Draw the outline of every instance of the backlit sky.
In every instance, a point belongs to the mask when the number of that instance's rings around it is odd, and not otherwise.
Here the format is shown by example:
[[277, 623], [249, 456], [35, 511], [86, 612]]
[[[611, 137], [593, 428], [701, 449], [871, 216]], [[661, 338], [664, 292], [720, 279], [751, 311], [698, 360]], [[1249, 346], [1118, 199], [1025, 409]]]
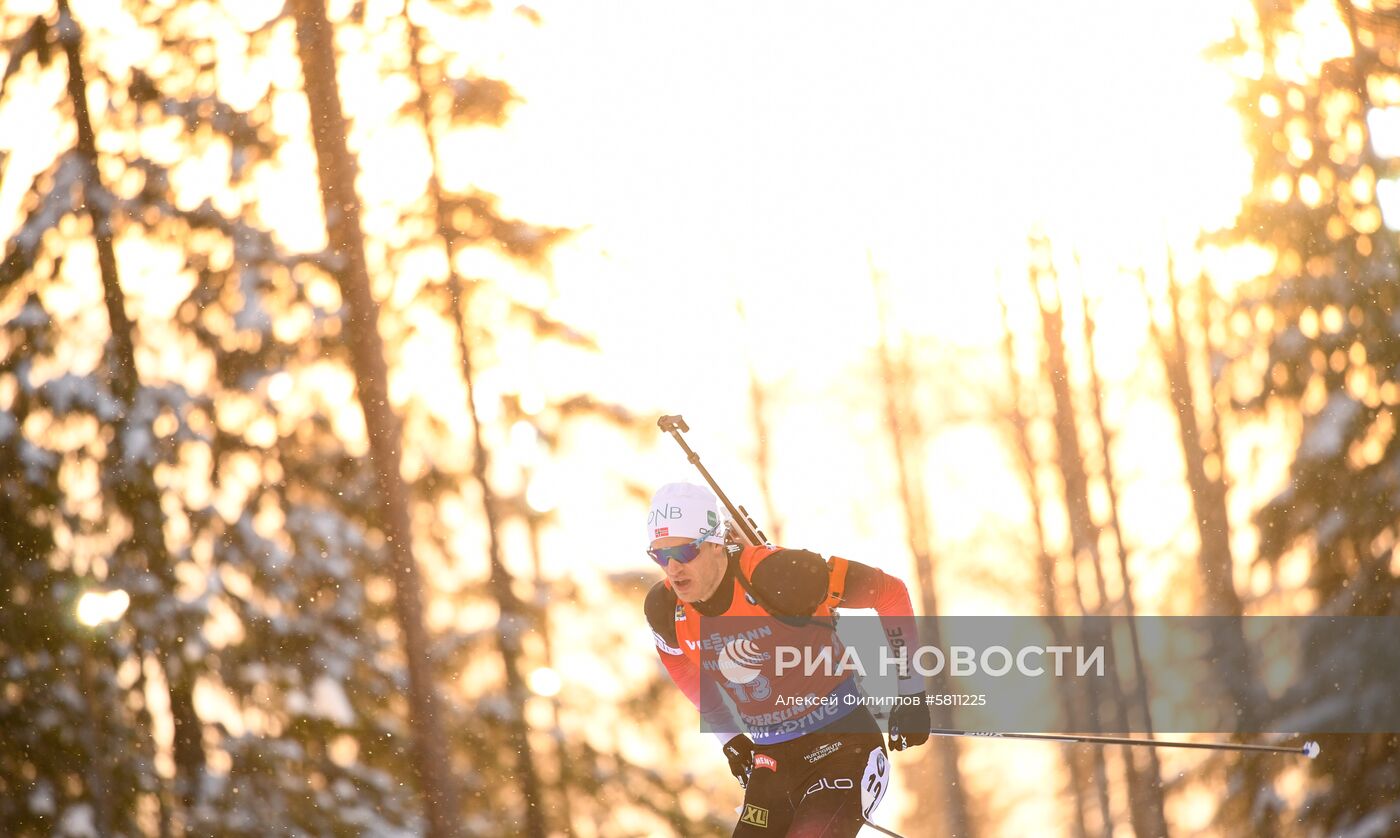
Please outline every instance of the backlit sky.
[[[857, 553], [898, 553], [898, 517], [888, 505], [890, 468], [873, 389], [860, 390], [877, 330], [867, 258], [887, 274], [898, 324], [914, 336], [979, 346], [997, 338], [996, 276], [1023, 281], [1026, 233], [1038, 225], [1111, 275], [1117, 265], [1159, 265], [1165, 242], [1190, 243], [1199, 227], [1228, 224], [1248, 183], [1248, 165], [1225, 71], [1202, 60], [1200, 50], [1229, 33], [1233, 3], [1197, 2], [1166, 8], [1144, 3], [851, 4], [538, 4], [542, 26], [511, 15], [493, 24], [483, 46], [499, 53], [482, 67], [510, 79], [524, 99], [504, 132], [474, 132], [462, 139], [476, 179], [521, 214], [584, 227], [554, 258], [559, 312], [591, 328], [605, 346], [599, 388], [639, 411], [682, 412], [696, 429], [693, 442], [732, 494], [753, 497], [745, 366], [751, 361], [775, 394], [776, 503], [795, 534]], [[935, 497], [977, 496], [974, 470], [984, 466], [991, 440], [962, 437], [933, 480]], [[607, 556], [629, 552], [636, 528], [590, 505], [587, 520], [607, 522]], [[689, 467], [668, 442], [653, 460], [656, 481], [692, 477]], [[1143, 336], [1141, 317], [1104, 318], [1105, 339], [1137, 344]], [[963, 538], [980, 516], [935, 511], [935, 527]], [[1106, 375], [1131, 376], [1130, 353], [1105, 355]], [[741, 296], [750, 322], [743, 329], [734, 308]]]
[[[774, 502], [794, 543], [859, 557], [901, 572], [906, 561], [870, 351], [878, 338], [869, 264], [886, 275], [896, 326], [915, 340], [985, 347], [997, 339], [996, 279], [1023, 290], [1026, 234], [1041, 228], [1083, 256], [1089, 282], [1104, 299], [1101, 359], [1109, 384], [1133, 379], [1145, 330], [1138, 293], [1116, 273], [1121, 265], [1159, 271], [1165, 245], [1187, 246], [1201, 227], [1228, 224], [1248, 183], [1248, 163], [1225, 69], [1205, 62], [1200, 51], [1227, 35], [1242, 3], [1201, 0], [1176, 4], [1070, 2], [807, 4], [537, 3], [540, 24], [507, 8], [457, 27], [414, 4], [409, 9], [433, 36], [471, 56], [473, 71], [507, 78], [523, 98], [505, 128], [463, 131], [446, 142], [446, 180], [498, 192], [506, 213], [580, 230], [552, 258], [553, 300], [484, 253], [471, 272], [493, 276], [599, 340], [603, 352], [581, 364], [507, 344], [480, 382], [483, 397], [528, 382], [542, 391], [589, 390], [642, 414], [683, 413], [695, 429], [692, 441], [730, 494], [758, 510], [747, 396], [750, 364], [771, 395]], [[560, 511], [554, 555], [566, 563], [587, 542], [590, 564], [606, 569], [645, 566], [617, 477], [639, 475], [654, 483], [696, 476], [659, 432], [654, 450], [638, 452], [634, 441], [582, 446], [542, 472], [533, 496]], [[275, 128], [299, 137], [280, 152], [281, 170], [261, 174], [259, 212], [291, 247], [315, 249], [325, 245], [295, 65], [281, 57], [247, 66], [237, 37], [222, 43], [218, 68], [223, 95], [244, 108], [273, 81]], [[400, 103], [352, 38], [343, 41], [342, 84], [362, 167], [368, 229], [381, 222], [378, 208], [413, 200], [423, 189], [422, 143], [409, 130], [377, 127]], [[929, 476], [936, 535], [957, 544], [1020, 514], [1019, 491], [993, 435], [966, 431], [934, 441]], [[142, 65], [159, 45], [108, 4], [77, 0], [74, 11], [95, 33], [88, 50]], [[1125, 514], [1142, 507], [1141, 540], [1166, 542], [1186, 510], [1178, 485], [1168, 501], [1149, 486], [1124, 493]], [[408, 350], [419, 389], [453, 400], [442, 342]], [[8, 102], [0, 117], [8, 126], [62, 125], [51, 107], [26, 113], [25, 104], [53, 102], [56, 89]], [[257, 26], [281, 8], [277, 0], [248, 0], [221, 6], [243, 26]], [[127, 259], [124, 282], [164, 281], [150, 253]], [[1170, 434], [1167, 414], [1122, 407], [1138, 429]], [[27, 175], [6, 177], [0, 219], [14, 219]], [[396, 0], [368, 0], [366, 22], [392, 20], [403, 8]], [[10, 163], [17, 172], [48, 152], [35, 144], [16, 144]], [[920, 387], [936, 402], [958, 382], [927, 378]], [[282, 20], [276, 35], [291, 52], [291, 23]]]

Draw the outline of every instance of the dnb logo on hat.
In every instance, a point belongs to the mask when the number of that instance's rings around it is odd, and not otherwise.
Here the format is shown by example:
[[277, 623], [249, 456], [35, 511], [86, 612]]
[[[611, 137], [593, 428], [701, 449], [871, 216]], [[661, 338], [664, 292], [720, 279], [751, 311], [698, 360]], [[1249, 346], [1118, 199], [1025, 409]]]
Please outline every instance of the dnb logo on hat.
[[714, 494], [704, 487], [687, 483], [670, 483], [660, 487], [652, 498], [646, 524], [647, 541], [665, 537], [699, 539], [716, 543], [723, 543], [720, 531], [724, 521]]

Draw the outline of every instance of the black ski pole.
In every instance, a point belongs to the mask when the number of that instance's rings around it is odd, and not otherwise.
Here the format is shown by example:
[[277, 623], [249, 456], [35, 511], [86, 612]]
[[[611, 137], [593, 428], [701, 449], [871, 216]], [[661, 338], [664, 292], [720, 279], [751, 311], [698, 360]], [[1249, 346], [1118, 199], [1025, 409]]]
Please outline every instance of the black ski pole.
[[862, 817], [862, 821], [864, 825], [873, 829], [885, 835], [892, 836], [892, 838], [904, 838], [896, 833], [880, 826], [869, 820], [868, 818]]
[[757, 526], [743, 506], [736, 507], [719, 487], [707, 470], [701, 463], [699, 455], [692, 450], [680, 434], [690, 430], [681, 415], [668, 415], [660, 417], [657, 424], [662, 431], [670, 433], [686, 454], [689, 462], [695, 465], [710, 487], [716, 494], [728, 511], [748, 543], [753, 546], [762, 546], [768, 543], [767, 537]]
[[1287, 754], [1299, 754], [1313, 760], [1320, 754], [1320, 745], [1309, 739], [1300, 746], [1281, 746], [1235, 743], [1220, 743], [1192, 742], [1155, 739], [1068, 734], [1049, 734], [986, 732], [934, 729], [929, 732], [934, 736], [1034, 740], [1084, 744], [1187, 748], [1236, 751], [1243, 752], [1248, 751]]
[[[1045, 734], [982, 732], [935, 729], [929, 732], [937, 736], [1034, 740], [1084, 744], [1168, 747], [1261, 752], [1287, 754], [1299, 754], [1314, 760], [1320, 753], [1320, 747], [1317, 742], [1308, 739], [1302, 746], [1277, 746], [1229, 743], [1205, 743], [1165, 740], [1067, 734]], [[863, 817], [864, 825], [893, 838], [902, 838], [898, 834], [882, 827]]]

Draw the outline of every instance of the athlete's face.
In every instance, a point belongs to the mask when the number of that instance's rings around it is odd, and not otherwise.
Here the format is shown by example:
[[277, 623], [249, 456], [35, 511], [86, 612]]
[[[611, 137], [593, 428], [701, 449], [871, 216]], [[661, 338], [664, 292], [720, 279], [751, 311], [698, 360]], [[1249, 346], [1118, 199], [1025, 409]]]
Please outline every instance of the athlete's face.
[[[705, 541], [700, 547], [700, 551], [695, 559], [687, 563], [682, 563], [672, 559], [666, 563], [665, 572], [678, 599], [685, 602], [694, 602], [708, 599], [717, 589], [725, 571], [726, 558], [723, 545]], [[651, 541], [651, 547], [657, 550], [689, 544], [693, 539], [679, 537], [664, 537]]]

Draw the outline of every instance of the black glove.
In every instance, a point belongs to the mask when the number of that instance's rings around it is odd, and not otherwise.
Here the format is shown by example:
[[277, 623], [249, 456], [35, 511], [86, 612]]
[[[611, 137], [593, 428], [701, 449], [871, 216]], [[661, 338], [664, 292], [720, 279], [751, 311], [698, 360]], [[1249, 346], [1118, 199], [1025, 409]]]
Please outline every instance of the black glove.
[[728, 741], [723, 747], [723, 751], [728, 760], [730, 771], [738, 780], [742, 787], [746, 789], [754, 767], [754, 745], [751, 739], [746, 735], [740, 734]]
[[899, 751], [925, 743], [929, 738], [931, 726], [930, 704], [925, 693], [920, 693], [901, 697], [901, 702], [890, 712], [888, 728], [890, 751]]

